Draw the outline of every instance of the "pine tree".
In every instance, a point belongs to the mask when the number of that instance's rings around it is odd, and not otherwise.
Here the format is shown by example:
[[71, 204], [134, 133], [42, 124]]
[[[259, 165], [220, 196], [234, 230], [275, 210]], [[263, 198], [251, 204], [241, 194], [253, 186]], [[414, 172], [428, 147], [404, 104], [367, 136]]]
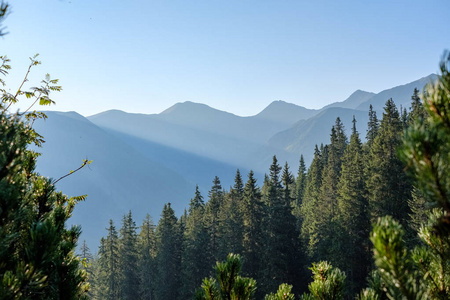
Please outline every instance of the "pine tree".
[[[400, 223], [389, 216], [379, 219], [374, 227], [371, 237], [374, 247], [375, 264], [381, 271], [379, 272], [384, 290], [390, 299], [450, 299], [450, 270], [449, 266], [450, 256], [450, 124], [450, 77], [449, 68], [450, 56], [447, 52], [440, 66], [442, 74], [436, 82], [427, 86], [427, 91], [424, 95], [424, 101], [427, 113], [427, 126], [418, 119], [407, 131], [399, 152], [402, 158], [409, 166], [408, 170], [415, 180], [416, 185], [427, 201], [432, 203], [438, 207], [428, 213], [428, 221], [419, 228], [419, 235], [423, 245], [417, 245], [413, 251], [408, 251], [404, 238], [405, 232]], [[380, 296], [377, 289], [370, 287], [361, 294], [360, 299], [374, 299]]]
[[[279, 284], [295, 282], [298, 278], [299, 260], [298, 233], [296, 229], [296, 220], [292, 213], [291, 204], [292, 200], [289, 187], [283, 187], [281, 183], [280, 176], [281, 168], [278, 164], [277, 158], [274, 155], [272, 164], [270, 167], [270, 180], [269, 184], [264, 223], [265, 227], [264, 238], [264, 254], [263, 258], [264, 264], [263, 268], [264, 276], [262, 283], [262, 291], [265, 292], [276, 289]], [[287, 167], [285, 171], [287, 183], [293, 183], [292, 175]]]
[[196, 294], [195, 299], [202, 300], [252, 300], [256, 290], [256, 281], [251, 278], [241, 277], [240, 275], [242, 267], [242, 264], [240, 256], [235, 254], [229, 254], [224, 262], [218, 262], [214, 268], [216, 273], [216, 278], [211, 277], [208, 279], [205, 278], [201, 287]]
[[[30, 97], [38, 103], [47, 104], [55, 103], [49, 98], [50, 91], [58, 91], [62, 88], [56, 85], [58, 81], [47, 76], [42, 82], [42, 86], [29, 91], [19, 89], [15, 95], [10, 94], [4, 80], [0, 78], [0, 91], [2, 100], [0, 106], [0, 296], [5, 299], [84, 299], [88, 288], [85, 271], [80, 269], [80, 261], [75, 257], [74, 252], [81, 230], [78, 226], [66, 227], [66, 221], [71, 217], [75, 204], [86, 196], [70, 198], [55, 190], [55, 181], [38, 175], [35, 171], [37, 153], [27, 149], [32, 142], [39, 147], [45, 140], [32, 128], [33, 121], [39, 117], [44, 118], [45, 114], [34, 111], [11, 113], [8, 109], [14, 103], [18, 102], [20, 97]], [[9, 61], [5, 56], [0, 56], [0, 75], [7, 75], [10, 68]], [[7, 6], [3, 2], [0, 6], [0, 22], [3, 18]], [[31, 60], [30, 68], [41, 63], [34, 56]], [[28, 72], [23, 82], [27, 81]]]
[[310, 269], [313, 273], [313, 282], [308, 285], [309, 293], [304, 294], [299, 298], [302, 300], [309, 300], [344, 299], [344, 291], [346, 276], [339, 268], [335, 268], [327, 262], [322, 261], [314, 265]]
[[119, 243], [118, 234], [112, 220], [108, 223], [111, 225], [107, 228], [108, 234], [105, 245], [106, 271], [107, 276], [106, 280], [107, 288], [107, 295], [106, 293], [108, 299], [121, 299], [121, 289], [120, 283], [122, 279], [119, 272]]
[[220, 257], [225, 257], [229, 253], [242, 254], [242, 236], [243, 232], [242, 223], [242, 212], [240, 209], [243, 198], [244, 188], [241, 175], [238, 169], [235, 178], [235, 184], [230, 190], [230, 192], [225, 195], [223, 204], [220, 208], [219, 214], [219, 218], [221, 226], [221, 234]]
[[93, 261], [93, 256], [85, 240], [83, 240], [83, 242], [80, 248], [78, 257], [79, 256], [80, 257], [82, 264], [82, 269], [84, 269], [88, 274], [89, 276], [92, 272], [91, 269], [91, 265]]
[[377, 118], [376, 111], [374, 111], [372, 105], [370, 105], [369, 110], [369, 119], [367, 132], [366, 137], [367, 143], [367, 147], [370, 149], [378, 133], [379, 127], [379, 122]]
[[244, 194], [241, 208], [243, 216], [243, 259], [246, 269], [245, 274], [258, 280], [262, 276], [261, 271], [263, 267], [262, 257], [263, 249], [263, 234], [262, 227], [264, 206], [260, 190], [256, 183], [253, 171], [250, 171], [248, 175], [248, 180], [245, 185], [244, 190]]
[[[81, 260], [81, 269], [82, 269], [86, 272], [88, 281], [89, 282], [91, 281], [94, 274], [93, 273], [93, 268], [94, 258], [85, 240], [83, 240], [83, 242], [79, 250], [78, 258], [79, 256]], [[91, 289], [89, 289], [87, 296], [92, 299], [93, 294]]]
[[349, 145], [345, 151], [342, 161], [342, 170], [338, 186], [338, 206], [339, 210], [337, 220], [341, 233], [338, 237], [338, 251], [341, 255], [335, 263], [348, 275], [350, 284], [348, 288], [350, 296], [361, 289], [365, 282], [370, 266], [369, 235], [370, 227], [368, 207], [368, 201], [366, 196], [364, 174], [364, 155], [360, 138], [356, 128], [356, 121], [354, 117], [353, 122], [353, 127]]
[[324, 165], [322, 153], [316, 144], [313, 160], [307, 173], [307, 180], [304, 197], [301, 208], [301, 235], [302, 241], [305, 246], [305, 252], [310, 257], [314, 254], [313, 250], [317, 241], [315, 234], [316, 228], [315, 214], [316, 214], [317, 203], [322, 183], [322, 174]]
[[292, 173], [290, 172], [288, 163], [286, 162], [281, 175], [281, 179], [283, 187], [282, 190], [282, 196], [284, 203], [287, 207], [293, 207], [295, 203], [294, 204], [295, 188], [295, 179]]
[[157, 264], [157, 284], [155, 290], [155, 298], [159, 300], [165, 299], [170, 300], [178, 299], [181, 286], [180, 276], [181, 272], [181, 241], [182, 241], [179, 224], [171, 205], [169, 203], [164, 205], [161, 217], [157, 227], [157, 248], [158, 250], [156, 258]]
[[327, 162], [323, 170], [322, 176], [322, 180], [319, 193], [312, 211], [310, 214], [310, 220], [314, 225], [310, 233], [314, 240], [309, 240], [309, 252], [312, 260], [318, 260], [323, 259], [328, 260], [334, 263], [341, 255], [336, 246], [339, 241], [339, 229], [335, 221], [337, 213], [337, 188], [341, 170], [341, 163], [342, 157], [347, 146], [347, 138], [344, 132], [344, 128], [340, 118], [337, 118], [335, 124], [332, 128], [330, 138], [331, 142], [328, 147]]
[[204, 220], [206, 228], [208, 235], [208, 242], [207, 247], [205, 250], [205, 263], [208, 265], [213, 265], [216, 261], [220, 260], [220, 249], [219, 247], [221, 242], [220, 229], [221, 231], [220, 225], [219, 212], [224, 200], [224, 193], [219, 178], [215, 176], [211, 189], [209, 192], [209, 200], [205, 207]]
[[412, 96], [411, 97], [412, 102], [411, 103], [410, 112], [408, 116], [408, 124], [411, 125], [417, 120], [419, 122], [425, 121], [427, 114], [424, 107], [419, 95], [419, 89], [415, 88]]
[[375, 139], [371, 148], [366, 167], [367, 188], [368, 192], [370, 209], [373, 222], [378, 216], [390, 215], [405, 224], [410, 212], [407, 202], [411, 197], [411, 184], [409, 179], [404, 172], [404, 164], [397, 158], [396, 151], [401, 142], [400, 138], [403, 130], [397, 109], [391, 98], [386, 103], [378, 134]]
[[102, 237], [100, 241], [100, 244], [98, 252], [93, 262], [93, 276], [88, 280], [91, 286], [92, 296], [93, 299], [106, 299], [107, 297], [108, 286], [107, 281], [108, 276], [107, 271], [108, 269], [106, 251], [106, 239]]
[[205, 264], [204, 257], [204, 251], [209, 243], [208, 234], [204, 224], [204, 215], [205, 205], [203, 201], [203, 197], [200, 192], [198, 186], [196, 186], [195, 196], [191, 200], [189, 205], [188, 216], [186, 222], [186, 229], [184, 233], [184, 243], [182, 257], [182, 298], [187, 299], [192, 298], [196, 289], [202, 280], [209, 275], [210, 270], [209, 266]]
[[120, 230], [120, 235], [118, 252], [119, 258], [119, 270], [121, 281], [120, 280], [121, 299], [137, 299], [139, 296], [139, 289], [140, 281], [139, 283], [138, 262], [137, 239], [137, 234], [136, 232], [137, 228], [130, 210], [130, 212], [122, 218], [122, 227]]
[[155, 260], [156, 254], [156, 247], [155, 226], [152, 219], [148, 213], [141, 226], [141, 230], [137, 238], [138, 250], [138, 270], [140, 286], [139, 287], [139, 299], [148, 300], [154, 299], [154, 291], [156, 283], [156, 279], [157, 273]]
[[304, 194], [306, 186], [307, 175], [306, 170], [306, 166], [304, 160], [303, 155], [301, 155], [298, 173], [296, 181], [296, 194], [297, 198], [296, 207], [300, 207], [303, 201]]

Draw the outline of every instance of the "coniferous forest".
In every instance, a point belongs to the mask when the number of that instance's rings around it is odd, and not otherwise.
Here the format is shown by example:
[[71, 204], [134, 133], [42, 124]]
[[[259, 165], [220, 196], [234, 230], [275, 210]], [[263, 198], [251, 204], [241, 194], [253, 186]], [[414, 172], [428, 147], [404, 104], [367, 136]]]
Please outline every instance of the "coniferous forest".
[[85, 244], [82, 248], [82, 256], [87, 262], [84, 267], [89, 274], [90, 294], [95, 299], [292, 299], [304, 299], [448, 299], [450, 294], [450, 244], [448, 223], [450, 186], [449, 175], [450, 115], [448, 62], [450, 57], [446, 57], [441, 64], [442, 75], [436, 83], [430, 84], [422, 94], [416, 89], [411, 97], [410, 109], [399, 109], [392, 99], [387, 100], [381, 117], [370, 107], [368, 124], [358, 124], [353, 118], [353, 127], [346, 130], [338, 117], [331, 129], [329, 145], [316, 145], [313, 162], [308, 168], [300, 155], [300, 168], [294, 171], [274, 158], [262, 183], [257, 182], [252, 171], [245, 176], [237, 170], [233, 186], [228, 189], [222, 186], [219, 178], [215, 177], [207, 195], [202, 195], [197, 187], [187, 209], [178, 219], [169, 202], [165, 205], [158, 223], [154, 224], [149, 214], [139, 227], [130, 212], [124, 215], [121, 224], [107, 223], [107, 235], [101, 239], [97, 255], [93, 256]]
[[[85, 159], [79, 168], [55, 180], [41, 176], [36, 170], [38, 152], [30, 149], [30, 145], [41, 146], [45, 139], [32, 128], [36, 119], [46, 119], [45, 113], [34, 110], [34, 105], [49, 105], [54, 103], [49, 94], [62, 90], [57, 81], [47, 74], [39, 87], [23, 88], [31, 69], [40, 64], [37, 55], [30, 58], [29, 68], [17, 92], [11, 93], [2, 77], [0, 83], [2, 98], [0, 102], [0, 299], [192, 299], [227, 300], [262, 299], [270, 300], [317, 299], [450, 299], [450, 53], [445, 52], [440, 65], [440, 74], [435, 82], [430, 82], [424, 91], [414, 90], [409, 108], [397, 108], [393, 99], [387, 99], [382, 116], [370, 107], [368, 124], [359, 124], [354, 117], [352, 128], [345, 128], [339, 117], [330, 130], [330, 142], [324, 145], [316, 145], [312, 162], [308, 167], [300, 154], [298, 170], [291, 170], [288, 164], [278, 161], [275, 155], [262, 182], [257, 182], [254, 172], [242, 174], [237, 169], [233, 187], [224, 187], [218, 177], [213, 178], [209, 192], [203, 196], [197, 186], [184, 212], [175, 212], [168, 201], [155, 224], [150, 214], [140, 223], [136, 223], [131, 212], [125, 213], [120, 224], [110, 221], [97, 249], [91, 251], [85, 242], [79, 242], [81, 227], [66, 225], [77, 203], [87, 196], [69, 197], [56, 190], [55, 183], [91, 163]], [[31, 99], [32, 105], [24, 111], [11, 112], [11, 106], [24, 98]], [[11, 68], [7, 56], [0, 56], [0, 75], [6, 76]], [[0, 36], [5, 34], [1, 22], [8, 13], [8, 4], [2, 1], [0, 5]]]

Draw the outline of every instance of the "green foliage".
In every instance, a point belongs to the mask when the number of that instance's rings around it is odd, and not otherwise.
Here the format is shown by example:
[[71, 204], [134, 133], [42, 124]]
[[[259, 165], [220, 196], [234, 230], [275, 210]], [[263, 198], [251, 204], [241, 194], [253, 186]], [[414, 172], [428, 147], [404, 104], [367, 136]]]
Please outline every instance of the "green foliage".
[[380, 270], [380, 274], [386, 285], [387, 292], [392, 298], [397, 299], [403, 295], [408, 299], [416, 299], [415, 295], [419, 292], [413, 271], [412, 261], [409, 256], [404, 240], [404, 232], [400, 224], [390, 216], [380, 218], [374, 226], [371, 236], [371, 240], [374, 245], [374, 252], [375, 264]]
[[184, 299], [191, 298], [202, 279], [208, 276], [210, 268], [204, 261], [204, 250], [207, 246], [208, 242], [208, 237], [203, 218], [205, 206], [203, 202], [203, 198], [197, 186], [195, 192], [195, 196], [191, 201], [189, 207], [189, 213], [186, 222], [186, 227], [184, 233], [184, 240], [182, 258], [182, 273], [183, 283], [182, 294]]
[[240, 256], [235, 254], [229, 254], [225, 262], [217, 262], [215, 267], [216, 279], [212, 278], [207, 279], [205, 278], [200, 290], [196, 294], [195, 299], [201, 300], [248, 300], [252, 299], [256, 291], [256, 282], [254, 279], [240, 276], [241, 269], [242, 265]]
[[241, 207], [243, 218], [243, 238], [242, 242], [243, 246], [243, 260], [246, 266], [246, 274], [258, 279], [260, 278], [263, 261], [260, 254], [264, 251], [262, 248], [264, 235], [262, 227], [263, 213], [263, 208], [264, 208], [260, 189], [256, 184], [253, 171], [250, 171], [248, 175], [248, 180], [245, 185], [243, 199]]
[[119, 270], [121, 281], [120, 280], [121, 299], [137, 299], [139, 295], [139, 279], [137, 241], [137, 235], [136, 230], [137, 228], [133, 219], [131, 211], [122, 218], [122, 226], [120, 230], [120, 235], [118, 252], [119, 258]]
[[404, 240], [404, 231], [401, 225], [390, 216], [379, 219], [373, 230], [371, 238], [374, 245], [375, 263], [379, 270], [387, 297], [391, 299], [450, 299], [450, 267], [448, 263], [450, 259], [450, 203], [449, 199], [450, 191], [450, 139], [450, 75], [448, 71], [450, 57], [448, 53], [441, 64], [442, 75], [435, 83], [427, 85], [427, 91], [424, 95], [426, 114], [426, 120], [420, 116], [408, 129], [399, 152], [404, 161], [408, 163], [408, 169], [415, 179], [415, 183], [424, 199], [428, 201], [437, 208], [428, 213], [428, 222], [420, 227], [419, 236], [422, 243], [411, 251], [407, 250]]
[[397, 156], [396, 148], [402, 143], [401, 136], [403, 130], [398, 111], [392, 99], [389, 99], [386, 103], [381, 124], [368, 156], [365, 170], [366, 174], [366, 186], [368, 193], [368, 197], [372, 222], [376, 221], [379, 216], [390, 215], [399, 221], [405, 226], [410, 212], [408, 202], [411, 197], [411, 191], [412, 187], [410, 179], [406, 175], [404, 171], [404, 164]]
[[206, 229], [208, 237], [208, 241], [207, 246], [205, 250], [205, 261], [206, 265], [212, 265], [219, 260], [220, 256], [221, 229], [221, 221], [222, 221], [219, 217], [219, 213], [223, 204], [224, 200], [224, 192], [221, 185], [220, 180], [216, 175], [215, 177], [211, 189], [209, 192], [209, 200], [205, 207], [204, 218], [204, 222]]
[[385, 284], [384, 284], [380, 275], [380, 271], [376, 269], [372, 271], [368, 279], [368, 287], [362, 290], [358, 296], [357, 297], [358, 300], [383, 300], [388, 299], [388, 298], [385, 291]]
[[292, 198], [291, 194], [293, 181], [292, 175], [289, 170], [289, 166], [286, 164], [281, 178], [280, 179], [281, 168], [278, 164], [277, 158], [274, 155], [272, 164], [270, 168], [270, 179], [268, 183], [268, 194], [266, 199], [266, 203], [264, 219], [264, 234], [263, 245], [262, 266], [263, 275], [261, 279], [261, 289], [264, 293], [275, 290], [279, 284], [287, 282], [290, 283], [295, 282], [300, 279], [299, 271], [302, 260], [299, 244], [296, 220], [292, 212]]
[[443, 207], [446, 213], [439, 224], [443, 230], [450, 231], [450, 215], [450, 115], [450, 90], [449, 55], [447, 52], [440, 66], [442, 75], [436, 82], [428, 85], [426, 91], [423, 95], [424, 104], [428, 116], [426, 120], [422, 119], [417, 120], [410, 128], [407, 132], [400, 153], [401, 157], [408, 163], [408, 170], [412, 176], [416, 179], [418, 189], [422, 192], [425, 199], [435, 206]]
[[348, 290], [352, 294], [360, 290], [365, 283], [364, 280], [368, 273], [370, 266], [369, 236], [370, 228], [367, 194], [365, 187], [364, 168], [364, 154], [358, 132], [356, 130], [356, 121], [355, 119], [349, 146], [345, 150], [342, 160], [342, 167], [341, 176], [338, 183], [338, 211], [335, 222], [340, 230], [335, 238], [334, 245], [338, 254], [333, 263], [337, 265], [348, 274], [349, 280]]
[[[66, 228], [65, 222], [71, 217], [75, 204], [79, 198], [70, 198], [55, 190], [53, 181], [38, 175], [35, 171], [37, 153], [26, 149], [31, 142], [39, 146], [44, 140], [31, 126], [36, 118], [45, 118], [45, 114], [29, 110], [41, 99], [54, 103], [49, 97], [50, 91], [59, 91], [61, 87], [53, 85], [58, 81], [45, 78], [43, 86], [26, 91], [22, 90], [31, 68], [39, 63], [35, 55], [32, 59], [28, 71], [16, 94], [10, 94], [5, 85], [5, 80], [1, 79], [0, 126], [0, 294], [5, 299], [84, 299], [89, 286], [86, 282], [87, 275], [85, 270], [80, 269], [81, 263], [74, 253], [77, 241], [81, 231], [79, 227]], [[25, 112], [10, 113], [11, 106], [21, 100], [22, 96], [35, 100]], [[9, 60], [5, 56], [1, 56], [0, 74], [6, 75], [10, 69]], [[0, 12], [6, 8], [2, 1]]]
[[265, 296], [265, 300], [293, 300], [295, 299], [295, 295], [291, 292], [292, 288], [292, 286], [287, 284], [281, 284], [279, 287], [278, 291], [276, 293], [272, 293], [268, 295]]
[[138, 258], [139, 284], [139, 293], [140, 299], [149, 300], [154, 298], [155, 280], [157, 275], [156, 272], [156, 264], [155, 260], [156, 252], [156, 247], [155, 226], [151, 217], [147, 214], [145, 218], [141, 227], [141, 230], [138, 236]]
[[171, 207], [170, 203], [164, 205], [163, 211], [159, 221], [156, 234], [157, 238], [157, 249], [158, 249], [156, 257], [157, 269], [157, 273], [155, 295], [157, 299], [164, 299], [173, 300], [178, 299], [181, 285], [180, 279], [181, 267], [181, 256], [182, 234], [173, 209]]
[[308, 288], [310, 293], [302, 295], [301, 299], [329, 300], [334, 299], [343, 299], [344, 293], [344, 286], [346, 275], [342, 271], [337, 268], [333, 268], [329, 263], [323, 261], [313, 265], [310, 269], [313, 273], [313, 282], [309, 284]]

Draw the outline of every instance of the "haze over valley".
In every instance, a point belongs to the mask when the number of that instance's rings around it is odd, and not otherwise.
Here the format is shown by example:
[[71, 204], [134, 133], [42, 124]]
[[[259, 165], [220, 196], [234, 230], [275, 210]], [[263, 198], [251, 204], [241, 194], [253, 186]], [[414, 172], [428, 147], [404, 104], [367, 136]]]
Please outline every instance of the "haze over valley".
[[422, 89], [426, 83], [436, 79], [436, 75], [432, 74], [416, 81], [376, 93], [357, 90], [344, 101], [332, 103], [320, 109], [310, 109], [282, 101], [275, 101], [255, 116], [242, 117], [198, 103], [190, 102], [178, 103], [158, 114], [138, 114], [112, 110], [86, 117], [74, 112], [47, 112], [47, 121], [38, 120], [35, 125], [36, 130], [45, 137], [46, 142], [40, 152], [37, 169], [42, 175], [57, 178], [78, 167], [83, 159], [93, 160], [92, 164], [58, 183], [56, 187], [69, 195], [88, 195], [87, 200], [78, 204], [71, 222], [84, 228], [82, 238], [95, 246], [104, 232], [104, 228], [110, 218], [118, 222], [125, 212], [131, 210], [136, 220], [142, 220], [148, 212], [157, 221], [164, 203], [170, 202], [178, 215], [182, 214], [198, 185], [203, 195], [207, 195], [215, 175], [220, 178], [223, 188], [227, 190], [232, 186], [235, 173], [238, 168], [245, 179], [250, 170], [254, 171], [260, 186], [275, 154], [281, 164], [288, 163], [293, 174], [297, 172], [300, 156], [302, 154], [308, 167], [312, 159], [315, 145], [329, 143], [330, 131], [338, 116], [342, 120], [348, 136], [354, 115], [357, 121], [357, 129], [363, 139], [366, 133], [369, 107], [371, 103], [381, 119], [385, 101], [392, 97], [398, 107], [409, 109], [414, 88]]

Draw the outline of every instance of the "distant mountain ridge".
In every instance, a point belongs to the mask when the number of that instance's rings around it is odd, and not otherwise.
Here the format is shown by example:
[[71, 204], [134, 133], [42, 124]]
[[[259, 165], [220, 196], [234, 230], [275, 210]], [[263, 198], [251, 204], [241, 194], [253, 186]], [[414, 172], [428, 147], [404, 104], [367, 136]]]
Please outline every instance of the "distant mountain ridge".
[[322, 110], [333, 107], [356, 109], [357, 107], [371, 98], [376, 94], [371, 92], [361, 91], [363, 90], [358, 90], [353, 93], [345, 100], [341, 102], [335, 102], [328, 105], [322, 108]]
[[242, 117], [212, 108], [204, 104], [189, 102], [178, 103], [159, 114], [132, 114], [117, 110], [111, 110], [85, 118], [74, 112], [48, 112], [49, 120], [35, 122], [36, 130], [44, 136], [46, 141], [43, 148], [37, 150], [43, 153], [38, 162], [38, 170], [42, 175], [58, 177], [79, 165], [83, 158], [93, 159], [94, 163], [88, 168], [58, 183], [58, 188], [69, 195], [88, 194], [88, 201], [78, 204], [72, 221], [83, 226], [86, 240], [97, 242], [110, 218], [118, 222], [124, 213], [132, 209], [138, 224], [146, 212], [158, 219], [163, 203], [170, 202], [179, 216], [188, 204], [198, 183], [205, 199], [215, 174], [221, 179], [223, 188], [228, 189], [233, 183], [235, 171], [239, 168], [245, 181], [249, 169], [255, 171], [260, 187], [275, 154], [281, 164], [288, 163], [292, 172], [297, 172], [299, 157], [302, 153], [308, 166], [313, 157], [314, 145], [329, 142], [331, 128], [337, 117], [341, 119], [349, 136], [353, 115], [357, 121], [357, 128], [363, 140], [366, 134], [369, 104], [373, 105], [380, 117], [385, 103], [391, 97], [398, 106], [409, 108], [411, 96], [415, 87], [422, 91], [424, 85], [437, 77], [433, 74], [413, 82], [386, 90], [376, 94], [358, 90], [343, 101], [332, 103], [319, 110], [313, 110], [282, 101], [274, 101], [258, 114], [248, 117]]
[[291, 125], [300, 120], [307, 119], [315, 115], [319, 111], [314, 109], [310, 109], [280, 100], [276, 100], [269, 104], [266, 108], [252, 118], [263, 119], [282, 123], [287, 125]]

